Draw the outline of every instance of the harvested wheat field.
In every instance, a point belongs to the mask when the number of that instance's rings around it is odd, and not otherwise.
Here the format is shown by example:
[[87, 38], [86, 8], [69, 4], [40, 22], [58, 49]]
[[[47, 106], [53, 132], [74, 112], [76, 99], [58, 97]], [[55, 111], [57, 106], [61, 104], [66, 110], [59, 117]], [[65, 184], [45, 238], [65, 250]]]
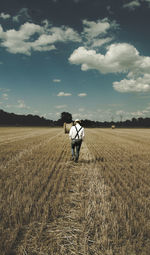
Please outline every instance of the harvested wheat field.
[[150, 254], [150, 129], [142, 129], [85, 129], [86, 138], [82, 145], [81, 150], [80, 159], [78, 164], [70, 161], [70, 143], [68, 137], [61, 128], [6, 128], [2, 127], [0, 131], [0, 225], [0, 255], [103, 255], [146, 255]]

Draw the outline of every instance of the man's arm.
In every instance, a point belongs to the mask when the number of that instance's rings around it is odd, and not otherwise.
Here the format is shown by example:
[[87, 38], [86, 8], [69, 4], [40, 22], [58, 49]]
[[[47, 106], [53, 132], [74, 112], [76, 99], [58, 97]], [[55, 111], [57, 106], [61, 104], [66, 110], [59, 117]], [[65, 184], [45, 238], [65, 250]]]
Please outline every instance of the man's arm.
[[72, 134], [73, 128], [72, 126], [69, 132], [69, 138], [71, 139], [72, 138]]
[[82, 139], [83, 141], [85, 136], [84, 132], [84, 128], [82, 128]]

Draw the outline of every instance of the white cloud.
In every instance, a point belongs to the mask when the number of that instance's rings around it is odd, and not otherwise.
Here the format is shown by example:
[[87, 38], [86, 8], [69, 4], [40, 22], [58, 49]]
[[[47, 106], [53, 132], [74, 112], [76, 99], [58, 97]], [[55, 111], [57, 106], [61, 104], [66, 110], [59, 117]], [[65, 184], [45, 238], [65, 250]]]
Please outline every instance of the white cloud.
[[139, 53], [135, 47], [129, 44], [125, 43], [119, 43], [117, 44], [111, 44], [108, 48], [107, 46], [107, 51], [105, 55], [98, 53], [94, 50], [88, 50], [84, 47], [80, 47], [73, 52], [69, 59], [70, 63], [78, 65], [81, 65], [81, 70], [86, 71], [92, 69], [98, 70], [99, 72], [104, 74], [111, 73], [122, 73], [126, 74], [128, 79], [124, 79], [119, 82], [114, 82], [113, 85], [114, 89], [120, 92], [145, 92], [150, 91], [150, 77], [149, 73], [150, 67], [150, 57], [140, 56]]
[[15, 106], [18, 108], [23, 109], [30, 109], [30, 107], [25, 104], [24, 100], [20, 100], [16, 101], [19, 103]]
[[12, 17], [8, 14], [6, 14], [2, 12], [0, 15], [0, 18], [4, 19], [8, 19]]
[[[96, 48], [100, 47], [104, 44], [108, 43], [114, 38], [106, 36], [109, 30], [119, 27], [115, 22], [111, 22], [106, 18], [102, 20], [94, 21], [83, 20], [83, 32], [79, 33], [72, 28], [66, 26], [54, 27], [48, 20], [44, 20], [40, 26], [31, 22], [26, 22], [17, 29], [12, 29], [4, 31], [2, 26], [0, 24], [0, 46], [6, 48], [7, 51], [14, 54], [18, 53], [23, 54], [30, 56], [33, 51], [37, 51], [42, 52], [47, 51], [56, 50], [56, 43], [59, 42], [66, 43], [70, 41], [76, 43], [81, 43], [90, 47]], [[27, 8], [22, 8], [16, 16], [13, 17], [13, 20], [17, 22], [24, 17], [26, 21], [27, 20], [31, 21], [30, 16]]]
[[60, 26], [62, 27], [54, 27], [48, 28], [50, 29], [46, 32], [49, 32], [51, 37], [50, 36], [50, 40], [52, 40], [52, 42], [60, 41], [65, 42], [70, 41], [77, 42], [81, 42], [81, 39], [79, 34], [73, 29], [69, 27], [65, 26]]
[[123, 5], [123, 8], [128, 8], [130, 10], [134, 10], [136, 8], [141, 6], [141, 4], [139, 0], [134, 0], [132, 1], [127, 3]]
[[0, 24], [0, 38], [2, 41], [1, 46], [5, 47], [7, 50], [8, 51], [15, 54], [18, 53], [29, 55], [31, 54], [31, 49], [34, 49], [33, 42], [30, 42], [29, 40], [36, 32], [36, 34], [40, 34], [43, 33], [43, 28], [38, 25], [36, 25], [28, 22], [21, 26], [19, 31], [12, 29], [5, 32], [4, 31]]
[[108, 43], [114, 39], [112, 37], [108, 37], [106, 38], [105, 38], [93, 40], [93, 42], [91, 46], [93, 48], [101, 47], [103, 45], [107, 43]]
[[4, 100], [8, 100], [8, 94], [4, 93], [3, 92], [2, 97]]
[[110, 22], [106, 17], [105, 19], [94, 21], [83, 20], [83, 30], [82, 35], [83, 41], [85, 45], [89, 45], [91, 47], [99, 47], [106, 43], [110, 42], [113, 38], [109, 37], [105, 37], [109, 30], [118, 28], [118, 24], [115, 22]]
[[60, 109], [67, 108], [67, 105], [59, 105], [55, 106], [56, 109]]
[[[61, 42], [65, 43], [69, 41], [77, 42], [81, 41], [81, 39], [77, 32], [75, 31], [71, 28], [65, 26], [59, 27], [47, 27], [48, 25], [43, 24], [45, 25], [40, 26], [33, 23], [31, 23], [27, 22], [20, 26], [19, 30], [12, 29], [8, 30], [5, 32], [0, 24], [0, 34], [1, 46], [6, 48], [8, 52], [15, 54], [19, 53], [27, 55], [31, 55], [32, 50], [33, 51], [49, 51], [54, 50], [56, 49], [55, 44], [57, 42]], [[33, 39], [36, 34], [37, 39]]]
[[80, 97], [84, 97], [88, 95], [85, 93], [79, 93], [78, 96]]
[[108, 120], [107, 121], [109, 120], [107, 119], [111, 120], [112, 114], [111, 110], [110, 109], [100, 110], [102, 111], [97, 111], [97, 109], [94, 111], [89, 110], [91, 111], [89, 111], [85, 109], [84, 111], [79, 111], [72, 114], [73, 118], [74, 119], [78, 118], [79, 119], [86, 119], [102, 121]]
[[61, 114], [61, 112], [57, 112], [56, 115], [58, 118]]
[[78, 111], [72, 113], [73, 119], [79, 118], [80, 119], [88, 119], [98, 121], [119, 121], [123, 121], [127, 119], [130, 119], [134, 117], [136, 118], [139, 117], [144, 117], [149, 116], [150, 112], [150, 106], [147, 106], [147, 107], [143, 109], [139, 109], [136, 111], [131, 111], [129, 112], [123, 109], [121, 109], [115, 110], [111, 108], [101, 109], [96, 109], [92, 111], [92, 110], [83, 109], [83, 111], [78, 109]]
[[103, 55], [100, 53], [98, 53], [94, 50], [88, 50], [84, 47], [80, 47], [73, 52], [69, 59], [69, 60], [72, 64], [81, 65], [81, 70], [86, 71], [90, 69], [95, 69], [105, 74], [106, 73], [117, 73], [126, 72], [130, 69], [133, 69], [133, 62], [135, 65], [135, 63], [139, 58], [139, 54], [137, 50], [131, 45], [126, 43], [118, 44], [113, 44], [108, 47], [107, 46], [107, 51], [105, 55]]
[[131, 112], [130, 115], [133, 117], [137, 117], [135, 118], [140, 117], [144, 117], [147, 112], [148, 114], [148, 111], [142, 110], [144, 111], [139, 110], [135, 112]]
[[108, 19], [104, 19], [102, 20], [98, 20], [97, 22], [93, 21], [83, 20], [84, 30], [83, 28], [83, 33], [85, 37], [89, 38], [93, 38], [98, 36], [102, 34], [103, 34], [103, 35], [107, 33], [107, 32], [110, 27], [110, 22], [109, 24]]
[[72, 115], [73, 119], [82, 119], [83, 118], [83, 114], [79, 113], [73, 113]]
[[53, 79], [53, 82], [58, 83], [62, 82], [61, 81], [60, 79]]
[[66, 96], [71, 96], [73, 94], [69, 93], [60, 92], [56, 95], [60, 97], [63, 96], [68, 97]]
[[148, 106], [144, 109], [139, 109], [136, 111], [130, 111], [130, 112], [123, 110], [118, 110], [115, 112], [115, 116], [116, 114], [119, 118], [120, 116], [120, 120], [130, 119], [134, 117], [137, 118], [141, 117], [145, 117], [149, 116], [150, 112], [150, 107]]
[[118, 91], [123, 93], [126, 92], [149, 92], [150, 90], [150, 74], [144, 74], [144, 76], [143, 77], [139, 77], [136, 79], [124, 79], [119, 82], [114, 82], [113, 85], [114, 89]]
[[125, 111], [121, 110], [117, 110], [119, 111], [116, 111], [116, 115], [121, 115], [125, 114]]
[[145, 110], [130, 111], [130, 112], [122, 110], [120, 110], [116, 111], [114, 115], [118, 116], [117, 117], [116, 121], [123, 121], [128, 119], [132, 119], [133, 117], [135, 118], [144, 117], [148, 116], [146, 115], [149, 114], [149, 111], [144, 109]]

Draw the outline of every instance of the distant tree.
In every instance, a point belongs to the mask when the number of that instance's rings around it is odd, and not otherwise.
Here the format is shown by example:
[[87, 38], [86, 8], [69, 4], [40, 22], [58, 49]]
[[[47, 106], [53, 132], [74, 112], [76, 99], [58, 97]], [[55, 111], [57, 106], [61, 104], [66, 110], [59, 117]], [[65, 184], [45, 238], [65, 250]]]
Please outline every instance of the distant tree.
[[[59, 119], [55, 121], [46, 119], [37, 115], [27, 114], [29, 115], [20, 115], [6, 112], [1, 109], [0, 110], [0, 126], [2, 125], [15, 126], [52, 126], [50, 127], [59, 126], [63, 126], [64, 122], [68, 123], [72, 122], [72, 116], [70, 113], [66, 112], [62, 112], [61, 115], [60, 119]], [[92, 127], [90, 128], [99, 127], [111, 127], [111, 125], [115, 125], [117, 127], [130, 127], [134, 128], [139, 127], [143, 127], [150, 128], [150, 118], [143, 118], [141, 117], [137, 119], [136, 118], [132, 118], [132, 120], [130, 120], [122, 121], [122, 117], [120, 114], [120, 121], [116, 122], [115, 123], [112, 115], [112, 121], [108, 122], [108, 121], [103, 122], [88, 120], [89, 119], [82, 120], [81, 124], [85, 127]]]
[[138, 120], [136, 118], [132, 118], [131, 123], [132, 127], [137, 127], [138, 125]]
[[72, 114], [71, 114], [67, 112], [62, 112], [61, 115], [61, 120], [63, 124], [65, 122], [68, 123], [72, 122]]

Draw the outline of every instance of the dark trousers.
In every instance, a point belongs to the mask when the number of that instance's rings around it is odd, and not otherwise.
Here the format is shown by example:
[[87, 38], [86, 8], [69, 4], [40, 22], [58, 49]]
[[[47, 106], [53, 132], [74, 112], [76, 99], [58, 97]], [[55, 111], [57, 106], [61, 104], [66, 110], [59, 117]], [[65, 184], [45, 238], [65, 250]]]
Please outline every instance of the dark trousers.
[[71, 144], [72, 156], [73, 157], [75, 157], [75, 160], [78, 160], [81, 146], [82, 142], [82, 140], [80, 139], [75, 139], [77, 140], [72, 140]]

